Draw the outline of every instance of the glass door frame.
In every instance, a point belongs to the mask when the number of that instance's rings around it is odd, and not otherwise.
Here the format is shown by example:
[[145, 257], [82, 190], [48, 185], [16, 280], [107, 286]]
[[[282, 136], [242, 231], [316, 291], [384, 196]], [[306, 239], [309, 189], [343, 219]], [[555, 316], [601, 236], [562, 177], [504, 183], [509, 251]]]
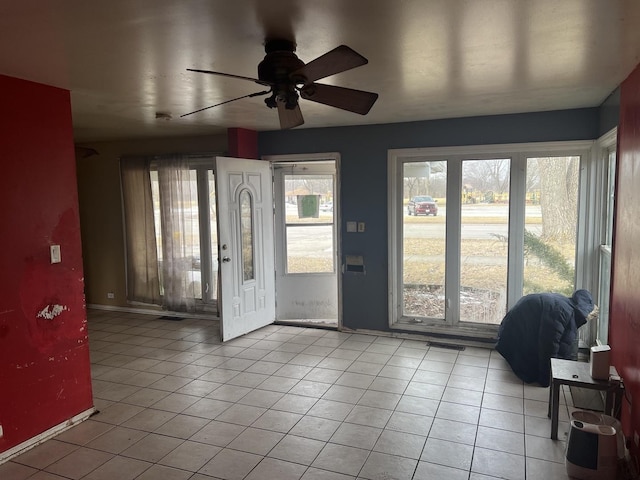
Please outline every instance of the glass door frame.
[[[561, 142], [481, 145], [475, 146], [393, 149], [388, 151], [388, 191], [389, 327], [395, 329], [442, 334], [451, 334], [481, 338], [495, 338], [499, 325], [469, 323], [460, 321], [460, 250], [461, 224], [462, 164], [463, 160], [475, 160], [505, 158], [511, 158], [510, 187], [507, 304], [508, 310], [523, 294], [525, 204], [526, 194], [526, 166], [528, 158], [550, 156], [581, 156], [578, 209], [578, 227], [576, 247], [576, 288], [592, 288], [588, 274], [591, 269], [582, 266], [587, 253], [594, 251], [594, 239], [589, 227], [587, 214], [591, 203], [587, 201], [588, 175], [593, 165], [592, 159], [593, 141], [569, 141]], [[447, 161], [447, 200], [445, 272], [445, 321], [419, 321], [403, 316], [403, 277], [402, 273], [403, 209], [403, 163], [414, 161]]]

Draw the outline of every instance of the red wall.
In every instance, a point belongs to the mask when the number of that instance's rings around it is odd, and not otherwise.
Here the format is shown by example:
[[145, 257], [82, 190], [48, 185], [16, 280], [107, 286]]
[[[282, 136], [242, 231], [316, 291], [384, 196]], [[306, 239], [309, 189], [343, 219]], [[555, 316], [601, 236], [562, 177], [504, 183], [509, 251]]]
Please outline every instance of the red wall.
[[[622, 411], [623, 428], [627, 437], [633, 437], [634, 432], [640, 433], [640, 67], [637, 67], [621, 86], [621, 106], [618, 133], [618, 158], [616, 194], [616, 214], [614, 239], [609, 342], [612, 349], [613, 362], [621, 375], [632, 399], [633, 407], [625, 401]], [[634, 445], [631, 450], [637, 458], [639, 449]]]
[[[81, 250], [75, 163], [69, 91], [59, 89], [0, 75], [0, 89], [2, 100], [0, 123], [0, 168], [2, 185], [0, 189], [0, 259], [0, 423], [5, 431], [0, 441], [1, 453], [92, 407], [92, 399]], [[50, 244], [60, 244], [62, 263], [51, 264], [49, 249]], [[60, 311], [50, 319], [45, 318], [57, 304]]]

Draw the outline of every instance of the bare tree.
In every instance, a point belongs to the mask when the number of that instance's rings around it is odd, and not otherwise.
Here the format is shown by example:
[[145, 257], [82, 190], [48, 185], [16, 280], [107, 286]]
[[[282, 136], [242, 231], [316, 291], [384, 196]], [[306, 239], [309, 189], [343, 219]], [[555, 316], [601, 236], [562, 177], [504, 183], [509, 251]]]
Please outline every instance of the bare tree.
[[542, 217], [542, 236], [547, 239], [575, 241], [577, 218], [578, 183], [579, 173], [579, 157], [548, 157], [538, 159], [541, 193], [540, 201]]

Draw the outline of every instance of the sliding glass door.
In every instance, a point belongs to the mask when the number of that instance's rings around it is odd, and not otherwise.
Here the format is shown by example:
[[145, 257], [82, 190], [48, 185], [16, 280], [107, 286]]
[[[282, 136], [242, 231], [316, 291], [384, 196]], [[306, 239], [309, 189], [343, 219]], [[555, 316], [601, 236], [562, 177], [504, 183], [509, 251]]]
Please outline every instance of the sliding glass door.
[[389, 243], [390, 325], [394, 328], [451, 332], [452, 326], [458, 331], [480, 336], [493, 335], [509, 307], [525, 293], [548, 291], [570, 294], [576, 287], [576, 254], [579, 243], [577, 222], [579, 210], [580, 164], [589, 154], [590, 142], [572, 142], [565, 144], [531, 144], [430, 149], [394, 150], [389, 154]]

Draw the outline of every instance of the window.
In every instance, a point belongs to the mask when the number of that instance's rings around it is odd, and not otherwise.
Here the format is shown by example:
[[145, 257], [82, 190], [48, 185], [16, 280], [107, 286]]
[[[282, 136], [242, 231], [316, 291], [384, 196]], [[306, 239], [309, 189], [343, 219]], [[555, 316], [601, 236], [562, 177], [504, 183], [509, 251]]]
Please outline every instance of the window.
[[389, 242], [390, 326], [396, 328], [451, 333], [454, 326], [458, 333], [478, 336], [493, 335], [507, 310], [524, 294], [537, 291], [553, 291], [570, 295], [584, 280], [576, 280], [577, 251], [584, 242], [578, 229], [581, 165], [589, 156], [592, 142], [567, 142], [548, 144], [529, 144], [395, 150], [389, 151]]
[[[188, 299], [186, 304], [193, 303], [186, 310], [203, 310], [207, 307], [216, 308], [218, 267], [217, 262], [217, 235], [214, 173], [211, 166], [211, 160], [188, 159], [185, 169], [185, 173], [180, 176], [163, 174], [163, 169], [171, 170], [170, 166], [164, 165], [162, 159], [152, 163], [150, 172], [161, 296], [166, 305], [169, 294]], [[167, 274], [172, 275], [171, 291], [167, 290]]]
[[296, 173], [294, 165], [289, 173], [284, 173], [282, 177], [284, 182], [283, 191], [285, 198], [285, 246], [286, 274], [329, 273], [335, 273], [334, 257], [334, 211], [333, 207], [334, 191], [334, 174], [310, 174], [303, 171]]
[[[601, 244], [599, 248], [598, 291], [597, 301], [599, 310], [596, 334], [596, 343], [603, 344], [608, 344], [610, 284], [611, 274], [611, 262], [614, 219], [615, 193], [616, 151], [616, 130], [614, 129], [602, 138], [599, 142], [601, 149], [602, 176], [601, 201], [604, 218]], [[592, 338], [590, 343], [595, 343]]]

